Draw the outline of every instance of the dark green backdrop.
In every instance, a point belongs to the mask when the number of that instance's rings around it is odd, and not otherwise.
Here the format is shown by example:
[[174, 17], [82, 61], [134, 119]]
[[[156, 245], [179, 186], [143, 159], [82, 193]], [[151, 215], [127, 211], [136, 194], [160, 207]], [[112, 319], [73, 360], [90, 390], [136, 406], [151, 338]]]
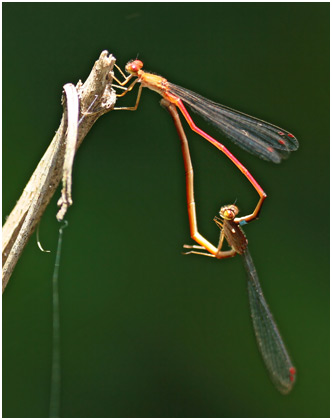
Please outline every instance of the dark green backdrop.
[[[279, 166], [262, 161], [227, 143], [232, 151], [245, 163], [269, 194], [260, 219], [245, 228], [267, 300], [277, 320], [298, 371], [298, 380], [290, 396], [280, 396], [269, 380], [257, 349], [249, 317], [245, 273], [239, 257], [224, 261], [181, 254], [183, 244], [191, 243], [186, 212], [184, 173], [178, 139], [168, 114], [160, 107], [158, 94], [144, 90], [138, 112], [111, 112], [99, 120], [85, 140], [75, 160], [73, 186], [74, 205], [69, 211], [60, 272], [62, 383], [61, 414], [68, 417], [329, 417], [329, 3], [29, 3], [3, 4], [3, 218], [9, 213], [57, 129], [62, 111], [60, 100], [63, 84], [85, 78], [104, 48], [113, 53], [121, 66], [138, 55], [148, 69], [212, 99], [287, 128], [299, 138], [300, 150]], [[24, 252], [3, 297], [3, 417], [41, 417], [48, 416], [51, 352], [51, 283], [58, 227], [55, 217], [59, 190], [42, 218], [40, 234], [43, 247], [52, 249], [52, 255], [39, 252], [34, 235]], [[187, 130], [193, 157], [199, 229], [211, 240], [217, 242], [218, 230], [212, 220], [221, 205], [235, 201], [244, 213], [253, 209], [258, 195], [228, 159], [199, 137]], [[208, 125], [198, 120], [201, 126], [216, 134]], [[135, 103], [133, 95], [121, 103]]]

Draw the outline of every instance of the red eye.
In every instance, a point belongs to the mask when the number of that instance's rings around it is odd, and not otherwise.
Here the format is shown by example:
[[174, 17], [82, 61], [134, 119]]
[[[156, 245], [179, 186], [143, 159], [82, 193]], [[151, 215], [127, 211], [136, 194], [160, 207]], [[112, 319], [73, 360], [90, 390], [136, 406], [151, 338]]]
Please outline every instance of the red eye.
[[136, 72], [140, 70], [143, 66], [143, 62], [139, 60], [134, 60], [131, 64], [131, 66], [132, 70]]
[[143, 62], [139, 60], [135, 60], [128, 62], [125, 68], [128, 73], [130, 73], [134, 74], [138, 72], [143, 66]]

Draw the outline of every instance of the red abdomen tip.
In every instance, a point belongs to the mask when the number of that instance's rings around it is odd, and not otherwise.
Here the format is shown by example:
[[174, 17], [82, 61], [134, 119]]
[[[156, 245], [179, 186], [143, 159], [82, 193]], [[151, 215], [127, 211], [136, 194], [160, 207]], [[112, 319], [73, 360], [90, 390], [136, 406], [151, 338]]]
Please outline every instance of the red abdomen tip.
[[289, 370], [290, 377], [290, 381], [294, 381], [295, 378], [293, 377], [296, 375], [296, 371], [295, 367], [291, 367]]

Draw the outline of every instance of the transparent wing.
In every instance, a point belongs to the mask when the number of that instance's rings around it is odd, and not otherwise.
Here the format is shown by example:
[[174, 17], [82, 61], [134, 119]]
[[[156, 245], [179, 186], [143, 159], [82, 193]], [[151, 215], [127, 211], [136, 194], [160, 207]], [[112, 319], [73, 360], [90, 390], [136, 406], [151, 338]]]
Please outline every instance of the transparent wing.
[[280, 334], [263, 294], [259, 281], [258, 276], [248, 249], [246, 249], [242, 255], [248, 278], [248, 290], [251, 315], [258, 346], [270, 376], [277, 389], [283, 394], [289, 393], [294, 385], [296, 372]]
[[191, 109], [200, 115], [212, 124], [228, 138], [248, 152], [258, 156], [263, 159], [277, 163], [288, 156], [289, 152], [297, 150], [299, 145], [297, 140], [291, 133], [276, 126], [263, 121], [209, 100], [191, 91], [176, 85], [169, 83], [169, 89], [184, 102], [189, 105]]

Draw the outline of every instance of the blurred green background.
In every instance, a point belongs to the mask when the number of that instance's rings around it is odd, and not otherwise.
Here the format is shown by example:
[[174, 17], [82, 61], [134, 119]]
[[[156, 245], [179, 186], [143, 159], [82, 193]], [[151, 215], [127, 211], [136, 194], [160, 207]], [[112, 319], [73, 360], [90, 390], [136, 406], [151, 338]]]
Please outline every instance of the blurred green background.
[[[290, 396], [280, 396], [269, 380], [259, 354], [252, 329], [247, 298], [245, 272], [239, 257], [223, 261], [181, 254], [183, 244], [191, 243], [186, 212], [184, 172], [178, 137], [168, 114], [159, 105], [160, 96], [145, 89], [138, 112], [111, 112], [100, 119], [85, 140], [74, 162], [73, 203], [67, 218], [70, 226], [65, 231], [60, 277], [62, 384], [61, 416], [67, 417], [329, 417], [329, 231], [328, 226], [329, 198], [329, 3], [4, 3], [3, 8], [3, 219], [9, 214], [58, 127], [62, 111], [60, 101], [63, 84], [85, 79], [103, 49], [113, 53], [121, 67], [138, 55], [147, 69], [206, 97], [278, 125], [294, 133], [300, 141], [300, 149], [279, 166], [264, 162], [224, 141], [263, 186], [268, 196], [259, 220], [245, 228], [264, 292], [298, 370], [298, 380]], [[41, 221], [40, 234], [43, 246], [54, 252], [45, 255], [38, 250], [34, 234], [25, 250], [6, 289], [3, 300], [3, 417], [48, 417], [51, 357], [51, 282], [59, 224], [55, 220], [59, 189]], [[219, 232], [212, 220], [221, 205], [236, 202], [244, 215], [254, 208], [258, 194], [225, 156], [187, 128], [194, 166], [199, 231], [216, 244]], [[214, 130], [194, 115], [199, 126], [218, 136]], [[121, 104], [134, 104], [135, 93], [121, 100]]]

